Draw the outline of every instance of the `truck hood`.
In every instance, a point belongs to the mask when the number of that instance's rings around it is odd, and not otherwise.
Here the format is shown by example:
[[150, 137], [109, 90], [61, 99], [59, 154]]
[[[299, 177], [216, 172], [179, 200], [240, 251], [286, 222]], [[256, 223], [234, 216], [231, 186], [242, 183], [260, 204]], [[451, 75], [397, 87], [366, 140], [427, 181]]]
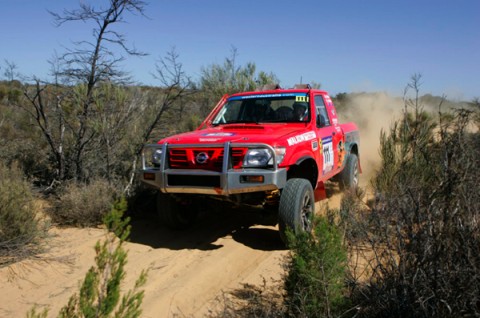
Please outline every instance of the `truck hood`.
[[179, 134], [162, 139], [157, 143], [182, 144], [217, 143], [231, 142], [244, 143], [242, 142], [257, 143], [265, 143], [273, 146], [285, 144], [288, 137], [308, 131], [308, 129], [305, 124], [230, 124], [216, 127], [212, 127], [205, 129]]

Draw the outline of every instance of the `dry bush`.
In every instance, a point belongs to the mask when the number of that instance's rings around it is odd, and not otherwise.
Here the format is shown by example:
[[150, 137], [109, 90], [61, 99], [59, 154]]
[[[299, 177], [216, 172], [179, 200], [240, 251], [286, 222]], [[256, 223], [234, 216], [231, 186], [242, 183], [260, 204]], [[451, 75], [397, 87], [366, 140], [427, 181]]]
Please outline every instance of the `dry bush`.
[[224, 297], [217, 299], [221, 309], [216, 310], [212, 310], [208, 317], [216, 318], [217, 317], [227, 318], [234, 317], [260, 317], [264, 318], [275, 317], [282, 317], [286, 315], [287, 310], [285, 307], [282, 289], [279, 281], [277, 286], [267, 287], [267, 283], [264, 278], [262, 286], [257, 286], [245, 283], [242, 287], [229, 292], [225, 292], [221, 295]]
[[472, 111], [458, 110], [448, 116], [441, 113], [435, 121], [433, 115], [424, 113], [419, 105], [414, 101], [412, 113], [406, 112], [403, 118], [395, 123], [388, 133], [382, 133], [380, 152], [383, 161], [379, 171], [372, 183], [375, 193], [375, 199], [370, 210], [353, 197], [346, 198], [342, 207], [342, 214], [348, 240], [352, 255], [360, 255], [365, 261], [363, 274], [358, 275], [358, 262], [351, 265], [351, 271], [356, 273], [350, 281], [352, 302], [358, 305], [357, 316], [370, 317], [451, 317], [480, 315], [480, 216], [480, 173], [478, 169], [480, 162], [480, 133], [470, 133], [467, 128], [471, 122]]
[[50, 214], [54, 222], [63, 225], [72, 225], [85, 227], [90, 226], [96, 226], [102, 224], [104, 215], [109, 211], [118, 194], [118, 190], [116, 189], [105, 180], [97, 179], [88, 184], [82, 184], [71, 182], [62, 188], [58, 197], [54, 202]]
[[34, 206], [34, 197], [28, 183], [20, 171], [14, 166], [10, 168], [0, 163], [0, 267], [4, 266], [35, 254], [41, 251], [41, 239], [45, 233], [44, 222], [38, 219]]

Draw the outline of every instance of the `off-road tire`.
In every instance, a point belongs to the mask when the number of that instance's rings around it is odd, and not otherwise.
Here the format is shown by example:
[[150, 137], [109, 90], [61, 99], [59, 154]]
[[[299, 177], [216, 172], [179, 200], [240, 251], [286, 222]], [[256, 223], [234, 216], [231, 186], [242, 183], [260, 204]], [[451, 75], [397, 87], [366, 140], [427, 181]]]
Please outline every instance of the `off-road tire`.
[[348, 157], [343, 170], [339, 176], [339, 185], [341, 190], [350, 190], [354, 189], [358, 187], [359, 179], [359, 173], [358, 158], [355, 153], [350, 153]]
[[287, 229], [290, 229], [295, 235], [304, 232], [310, 232], [312, 229], [312, 222], [315, 211], [315, 204], [313, 188], [310, 182], [306, 179], [297, 178], [293, 178], [288, 180], [281, 194], [279, 206], [279, 234], [283, 242], [287, 243], [287, 239], [286, 235]]
[[177, 230], [181, 230], [189, 228], [196, 220], [198, 216], [198, 208], [189, 203], [184, 205], [176, 201], [174, 197], [170, 195], [159, 192], [157, 195], [157, 215], [160, 222], [166, 226], [171, 229]]

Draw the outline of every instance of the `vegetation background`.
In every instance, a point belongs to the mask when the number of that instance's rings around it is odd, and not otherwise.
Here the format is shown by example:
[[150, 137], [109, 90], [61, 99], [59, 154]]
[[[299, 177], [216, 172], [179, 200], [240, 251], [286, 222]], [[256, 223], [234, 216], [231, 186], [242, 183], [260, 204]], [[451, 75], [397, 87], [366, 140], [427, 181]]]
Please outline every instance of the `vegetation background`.
[[[365, 203], [362, 189], [345, 196], [340, 210], [331, 211], [318, 219], [313, 235], [291, 239], [291, 254], [285, 286], [286, 295], [282, 306], [267, 305], [270, 300], [256, 295], [264, 311], [255, 314], [261, 316], [329, 317], [342, 316], [382, 317], [480, 316], [479, 148], [480, 101], [453, 102], [441, 97], [420, 94], [421, 76], [416, 74], [406, 88], [403, 98], [393, 98], [382, 94], [340, 93], [333, 99], [343, 120], [356, 120], [363, 134], [381, 129], [364, 114], [377, 110], [391, 119], [391, 128], [382, 132], [377, 145], [362, 144], [361, 159], [371, 183], [367, 190], [372, 192], [375, 199]], [[168, 135], [196, 128], [223, 94], [253, 89], [264, 84], [280, 82], [273, 72], [258, 71], [254, 62], [237, 66], [235, 47], [222, 63], [205, 66], [198, 81], [194, 82], [183, 70], [179, 54], [173, 49], [154, 65], [158, 86], [138, 86], [121, 69], [122, 57], [113, 53], [111, 45], [118, 45], [126, 54], [140, 56], [144, 53], [128, 47], [123, 35], [115, 32], [115, 26], [132, 13], [143, 14], [145, 2], [136, 0], [113, 0], [107, 9], [96, 9], [82, 4], [79, 9], [52, 15], [58, 25], [84, 20], [96, 22], [91, 38], [77, 43], [50, 61], [52, 73], [49, 78], [27, 78], [18, 73], [14, 61], [3, 60], [3, 79], [0, 86], [0, 267], [42, 252], [44, 238], [50, 224], [87, 227], [101, 224], [115, 202], [125, 196], [132, 212], [150, 193], [134, 180], [142, 146]], [[34, 205], [36, 197], [48, 200], [49, 208], [41, 213]], [[360, 275], [357, 270], [359, 257], [368, 264]], [[372, 166], [379, 152], [381, 160], [377, 167]]]

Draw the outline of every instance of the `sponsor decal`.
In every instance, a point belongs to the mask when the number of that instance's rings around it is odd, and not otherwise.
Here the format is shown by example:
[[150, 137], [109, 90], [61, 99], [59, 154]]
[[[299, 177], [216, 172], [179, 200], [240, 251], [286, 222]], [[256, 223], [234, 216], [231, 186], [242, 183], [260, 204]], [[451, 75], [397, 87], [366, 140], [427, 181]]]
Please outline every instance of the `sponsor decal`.
[[199, 138], [199, 141], [202, 142], [216, 142], [220, 140], [220, 138]]
[[329, 95], [325, 95], [325, 99], [327, 103], [327, 104], [329, 107], [333, 106], [332, 100], [331, 99]]
[[288, 138], [287, 141], [289, 146], [292, 146], [298, 144], [302, 142], [309, 141], [316, 138], [316, 135], [314, 131], [310, 131], [303, 134]]
[[223, 133], [208, 133], [202, 134], [202, 136], [209, 137], [225, 137], [234, 136], [235, 134], [236, 133], [227, 132], [229, 133], [225, 132], [221, 132]]
[[338, 119], [337, 118], [333, 118], [332, 121], [334, 125], [338, 125]]
[[307, 96], [296, 96], [295, 101], [296, 102], [307, 102], [309, 101], [309, 97]]
[[292, 97], [296, 95], [293, 93], [278, 93], [276, 94], [260, 94], [241, 96], [237, 96], [231, 97], [227, 100], [242, 100], [246, 99], [265, 98], [284, 97], [292, 96]]
[[330, 135], [329, 137], [323, 138], [322, 138], [321, 142], [322, 146], [323, 162], [323, 174], [324, 174], [332, 170], [334, 165], [334, 155], [332, 138]]
[[312, 150], [314, 151], [318, 150], [318, 142], [317, 140], [313, 140], [311, 146], [312, 144]]
[[[308, 96], [304, 93], [276, 93], [272, 94], [259, 94], [240, 96], [235, 96], [231, 97], [228, 99], [229, 101], [238, 100], [252, 99], [261, 98], [266, 98], [287, 97], [295, 97], [297, 102], [298, 101], [308, 101]], [[297, 98], [301, 98], [303, 100], [297, 100]]]
[[345, 151], [344, 144], [341, 140], [338, 145], [338, 162], [337, 167], [340, 168], [342, 167], [345, 155]]

